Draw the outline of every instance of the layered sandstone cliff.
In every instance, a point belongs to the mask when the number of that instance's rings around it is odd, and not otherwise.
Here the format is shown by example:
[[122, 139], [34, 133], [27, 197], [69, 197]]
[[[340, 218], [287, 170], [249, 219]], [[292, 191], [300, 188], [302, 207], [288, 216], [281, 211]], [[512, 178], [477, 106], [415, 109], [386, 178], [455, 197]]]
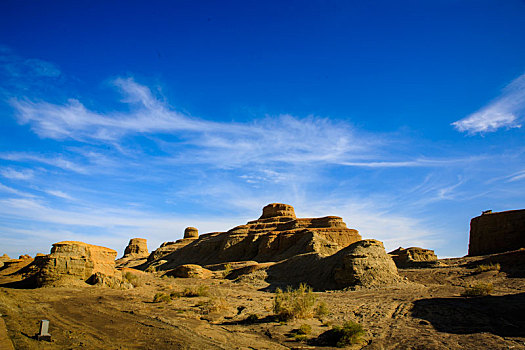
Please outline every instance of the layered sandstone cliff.
[[498, 253], [525, 248], [525, 209], [520, 210], [515, 210], [493, 213], [489, 211], [485, 212], [480, 216], [473, 218], [470, 225], [470, 238], [468, 255], [472, 256]]
[[50, 285], [63, 280], [73, 281], [71, 280], [87, 281], [89, 278], [98, 273], [107, 276], [114, 276], [119, 273], [115, 268], [115, 259], [117, 252], [108, 248], [75, 241], [64, 241], [53, 244], [50, 255], [41, 256], [35, 262], [38, 264], [39, 270], [36, 276], [36, 281], [39, 286]]
[[[250, 221], [246, 224], [238, 226], [226, 232], [215, 232], [202, 235], [197, 239], [167, 243], [150, 255], [148, 261], [152, 262], [159, 259], [168, 260], [161, 269], [168, 269], [185, 264], [197, 264], [202, 265], [251, 260], [259, 262], [280, 261], [296, 255], [311, 252], [317, 252], [323, 256], [331, 255], [353, 243], [362, 239], [357, 230], [347, 228], [341, 217], [331, 216], [319, 218], [296, 218], [293, 207], [285, 204], [273, 203], [263, 208], [263, 213], [258, 220]], [[171, 252], [163, 255], [158, 251], [164, 248], [164, 253], [170, 248]]]

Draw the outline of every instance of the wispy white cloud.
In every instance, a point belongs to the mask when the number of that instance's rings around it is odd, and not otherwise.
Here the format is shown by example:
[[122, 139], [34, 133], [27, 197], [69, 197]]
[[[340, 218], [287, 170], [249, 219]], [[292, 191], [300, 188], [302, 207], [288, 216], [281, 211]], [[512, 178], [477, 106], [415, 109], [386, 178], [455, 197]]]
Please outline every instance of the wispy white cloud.
[[68, 194], [62, 191], [58, 190], [45, 190], [44, 192], [50, 195], [64, 199], [71, 200], [75, 199]]
[[25, 99], [12, 99], [11, 103], [17, 112], [18, 119], [21, 123], [30, 125], [33, 131], [40, 136], [59, 140], [70, 139], [86, 142], [114, 142], [127, 135], [150, 135], [177, 134], [183, 141], [175, 143], [159, 140], [159, 146], [175, 154], [175, 161], [181, 161], [181, 145], [185, 146], [191, 157], [187, 157], [187, 153], [182, 153], [182, 160], [212, 163], [226, 167], [262, 162], [307, 163], [311, 162], [334, 163], [363, 156], [371, 150], [371, 146], [381, 144], [379, 138], [372, 142], [364, 135], [360, 135], [348, 124], [312, 116], [300, 119], [289, 115], [269, 116], [251, 123], [220, 123], [198, 119], [170, 109], [167, 104], [153, 95], [149, 88], [137, 83], [132, 78], [114, 80], [114, 85], [120, 89], [124, 96], [122, 101], [132, 106], [132, 111], [100, 113], [87, 109], [80, 101], [72, 99], [62, 106], [46, 102], [35, 102]]
[[35, 197], [35, 196], [31, 194], [26, 192], [20, 191], [11, 187], [4, 185], [0, 183], [0, 192], [8, 193], [16, 195], [23, 197]]
[[24, 152], [5, 152], [0, 154], [0, 159], [22, 162], [35, 162], [44, 164], [82, 174], [89, 172], [85, 166], [78, 164], [66, 159], [62, 156], [58, 156], [50, 157], [37, 154], [30, 153]]
[[34, 171], [31, 169], [16, 170], [12, 168], [3, 168], [5, 169], [0, 169], [0, 175], [4, 177], [9, 179], [22, 180], [28, 180], [34, 177]]
[[483, 108], [467, 117], [457, 121], [451, 124], [459, 131], [471, 134], [493, 132], [501, 128], [517, 128], [521, 127], [521, 122], [525, 114], [525, 74], [523, 74], [508, 85], [500, 96]]

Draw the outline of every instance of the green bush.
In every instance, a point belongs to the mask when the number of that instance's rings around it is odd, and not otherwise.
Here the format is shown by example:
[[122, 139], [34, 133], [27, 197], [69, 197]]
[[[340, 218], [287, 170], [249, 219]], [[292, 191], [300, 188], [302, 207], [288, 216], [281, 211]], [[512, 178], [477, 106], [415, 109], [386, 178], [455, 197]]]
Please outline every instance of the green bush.
[[365, 334], [366, 332], [360, 324], [351, 321], [347, 321], [341, 326], [331, 326], [333, 328], [321, 334], [318, 338], [314, 340], [313, 344], [324, 346], [330, 346], [343, 347], [354, 344], [358, 343]]
[[171, 300], [171, 299], [170, 295], [160, 292], [159, 292], [155, 294], [153, 300], [154, 303], [166, 302], [170, 302]]
[[499, 271], [501, 267], [499, 263], [493, 264], [494, 263], [490, 263], [488, 264], [481, 264], [475, 267], [474, 271], [475, 273], [479, 273], [489, 271], [495, 270], [493, 271]]
[[321, 320], [323, 318], [328, 315], [330, 311], [328, 307], [324, 301], [322, 301], [318, 303], [318, 304], [315, 308], [315, 317]]
[[486, 283], [480, 282], [470, 287], [466, 287], [462, 294], [462, 296], [469, 297], [486, 296], [491, 294], [493, 290], [493, 286], [492, 283]]
[[316, 297], [313, 293], [312, 288], [304, 284], [301, 284], [295, 291], [290, 287], [284, 292], [279, 288], [276, 289], [274, 301], [274, 312], [278, 320], [286, 322], [286, 321], [298, 318], [307, 318], [313, 316]]

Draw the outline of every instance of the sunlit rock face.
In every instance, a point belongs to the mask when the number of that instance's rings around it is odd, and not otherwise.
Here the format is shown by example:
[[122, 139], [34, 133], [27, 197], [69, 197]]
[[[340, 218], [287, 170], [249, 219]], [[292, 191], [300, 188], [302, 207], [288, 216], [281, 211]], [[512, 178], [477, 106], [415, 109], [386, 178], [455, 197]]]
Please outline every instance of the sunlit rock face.
[[142, 238], [132, 238], [129, 242], [128, 246], [125, 249], [124, 255], [123, 258], [136, 258], [147, 257], [149, 254], [147, 246], [147, 240]]
[[64, 279], [86, 281], [93, 275], [97, 273], [107, 276], [115, 276], [119, 273], [115, 268], [116, 251], [108, 248], [75, 241], [64, 241], [53, 244], [50, 254], [38, 258], [39, 271], [37, 274], [37, 284], [40, 286], [52, 284]]
[[362, 239], [357, 230], [347, 228], [341, 217], [329, 216], [318, 218], [297, 218], [293, 207], [287, 204], [273, 203], [264, 207], [260, 218], [233, 228], [226, 232], [215, 232], [203, 234], [198, 237], [186, 237], [175, 242], [167, 242], [151, 254], [148, 259], [149, 264], [158, 259], [168, 260], [163, 268], [170, 269], [183, 264], [197, 264], [201, 265], [250, 260], [260, 262], [279, 261], [295, 255], [310, 252], [318, 252], [322, 255], [331, 255], [343, 248]]

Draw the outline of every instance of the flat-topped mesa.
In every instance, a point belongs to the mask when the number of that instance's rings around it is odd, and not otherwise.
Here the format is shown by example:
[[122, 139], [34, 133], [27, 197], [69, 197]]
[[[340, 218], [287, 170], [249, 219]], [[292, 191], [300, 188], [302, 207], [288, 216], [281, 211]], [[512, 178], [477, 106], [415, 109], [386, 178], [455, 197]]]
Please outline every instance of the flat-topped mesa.
[[149, 254], [147, 246], [147, 240], [142, 238], [134, 238], [130, 239], [129, 243], [125, 249], [124, 256], [124, 258], [136, 258], [147, 257]]
[[324, 256], [331, 255], [343, 248], [362, 239], [357, 230], [347, 228], [341, 217], [329, 216], [318, 218], [296, 218], [293, 207], [287, 204], [273, 203], [264, 207], [260, 218], [233, 228], [226, 232], [215, 232], [203, 234], [197, 239], [186, 239], [165, 243], [148, 257], [148, 264], [160, 259], [169, 261], [162, 269], [166, 269], [185, 264], [195, 264], [202, 265], [251, 260], [261, 262], [280, 261], [296, 255], [311, 252], [316, 252]]
[[484, 211], [481, 216], [476, 217], [472, 219], [470, 225], [469, 256], [474, 256], [499, 253], [525, 248], [525, 209], [513, 210], [500, 212]]
[[264, 219], [278, 217], [287, 217], [295, 219], [296, 217], [295, 213], [294, 208], [290, 205], [279, 203], [273, 203], [267, 205], [263, 208], [263, 212], [259, 220]]
[[71, 241], [64, 241], [53, 244], [50, 255], [40, 257], [39, 265], [40, 269], [37, 275], [37, 282], [39, 286], [51, 284], [65, 278], [76, 280], [86, 281], [94, 274], [99, 273], [108, 276], [113, 276], [118, 272], [115, 268], [115, 260], [117, 252], [109, 248], [88, 244], [83, 242]]

